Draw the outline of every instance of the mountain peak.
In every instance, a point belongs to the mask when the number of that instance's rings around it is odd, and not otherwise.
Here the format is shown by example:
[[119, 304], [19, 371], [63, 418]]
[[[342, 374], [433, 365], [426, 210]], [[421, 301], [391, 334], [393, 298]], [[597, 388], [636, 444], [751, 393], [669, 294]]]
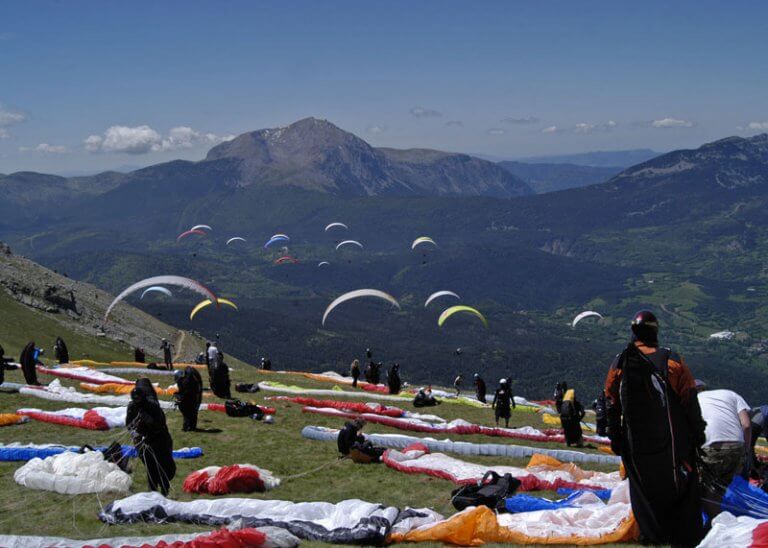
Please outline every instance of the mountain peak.
[[308, 117], [284, 127], [262, 129], [242, 134], [230, 141], [216, 146], [209, 151], [205, 161], [228, 159], [237, 162], [239, 174], [234, 179], [236, 185], [243, 187], [259, 184], [300, 187], [347, 196], [358, 196], [384, 194], [397, 195], [482, 195], [508, 197], [532, 193], [524, 182], [492, 163], [465, 155], [420, 149], [401, 151], [390, 149], [376, 149], [357, 136], [340, 128], [327, 120]]

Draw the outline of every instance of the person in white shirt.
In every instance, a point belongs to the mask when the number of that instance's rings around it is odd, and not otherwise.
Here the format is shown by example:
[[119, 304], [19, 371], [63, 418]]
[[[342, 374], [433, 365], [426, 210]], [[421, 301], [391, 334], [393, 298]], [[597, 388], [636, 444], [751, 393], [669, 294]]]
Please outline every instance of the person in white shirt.
[[725, 491], [735, 476], [744, 473], [746, 461], [747, 449], [751, 440], [751, 430], [750, 407], [742, 397], [732, 390], [705, 390], [697, 394], [703, 418], [707, 424], [705, 432], [706, 438], [701, 457], [701, 474], [704, 491], [704, 506], [711, 519], [720, 512], [720, 504]]

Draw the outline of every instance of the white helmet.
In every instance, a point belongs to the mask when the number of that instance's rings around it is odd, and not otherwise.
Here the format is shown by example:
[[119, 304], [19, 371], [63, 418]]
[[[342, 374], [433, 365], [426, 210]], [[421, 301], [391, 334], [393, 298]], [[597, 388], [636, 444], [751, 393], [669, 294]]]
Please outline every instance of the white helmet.
[[506, 378], [501, 378], [499, 382], [501, 383], [499, 384], [506, 384], [507, 380]]
[[266, 415], [264, 419], [264, 422], [268, 424], [272, 424], [274, 423], [274, 419], [273, 415]]

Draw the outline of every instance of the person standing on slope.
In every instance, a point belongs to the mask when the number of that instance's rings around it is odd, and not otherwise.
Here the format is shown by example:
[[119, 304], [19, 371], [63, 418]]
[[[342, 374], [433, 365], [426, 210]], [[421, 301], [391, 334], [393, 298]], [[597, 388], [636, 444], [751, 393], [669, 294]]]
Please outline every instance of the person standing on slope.
[[390, 394], [398, 394], [400, 391], [402, 383], [399, 373], [399, 369], [400, 367], [398, 363], [396, 363], [389, 369], [387, 380]]
[[350, 374], [352, 378], [352, 387], [355, 388], [357, 387], [358, 380], [360, 376], [360, 364], [358, 359], [354, 359], [350, 367]]
[[563, 401], [561, 405], [560, 418], [563, 429], [565, 440], [568, 447], [574, 446], [579, 447], [583, 447], [583, 432], [581, 426], [581, 422], [585, 414], [583, 406], [576, 398], [574, 389], [568, 389], [563, 398]]
[[197, 430], [197, 424], [199, 408], [202, 402], [202, 379], [198, 371], [191, 366], [187, 366], [184, 370], [179, 370], [175, 373], [178, 389], [177, 395], [175, 395], [178, 407], [182, 414], [183, 418], [183, 431], [193, 431]]
[[162, 338], [161, 345], [160, 349], [163, 351], [163, 356], [166, 369], [173, 370], [172, 351], [172, 345], [164, 338]]
[[479, 373], [475, 373], [473, 379], [473, 383], [475, 387], [476, 399], [482, 403], [487, 403], [486, 398], [486, 394], [487, 390], [485, 381], [480, 377]]
[[509, 428], [509, 422], [511, 415], [511, 410], [516, 407], [513, 395], [512, 394], [507, 379], [501, 378], [498, 387], [495, 392], [492, 407], [495, 411], [495, 423], [498, 428], [499, 424], [499, 419], [504, 417], [505, 423], [505, 428]]
[[644, 543], [694, 546], [703, 539], [702, 505], [696, 461], [697, 452], [705, 442], [705, 425], [697, 397], [694, 378], [682, 358], [670, 349], [659, 347], [658, 340], [659, 323], [651, 311], [643, 310], [633, 316], [630, 343], [612, 362], [605, 383], [605, 389], [608, 402], [608, 433], [614, 453], [621, 456], [629, 481], [631, 505]]
[[605, 437], [607, 428], [607, 402], [604, 389], [600, 389], [598, 396], [593, 403], [593, 409], [596, 415], [596, 433], [598, 436]]
[[19, 362], [21, 366], [25, 381], [27, 385], [41, 386], [37, 378], [36, 368], [39, 361], [39, 357], [43, 354], [43, 350], [35, 347], [35, 341], [30, 341], [23, 349], [20, 355]]
[[59, 335], [56, 339], [54, 347], [54, 355], [57, 360], [59, 364], [65, 364], [69, 363], [69, 355], [67, 346], [63, 339]]
[[456, 397], [458, 398], [460, 395], [462, 385], [463, 381], [463, 376], [459, 373], [454, 380], [453, 386], [456, 391]]

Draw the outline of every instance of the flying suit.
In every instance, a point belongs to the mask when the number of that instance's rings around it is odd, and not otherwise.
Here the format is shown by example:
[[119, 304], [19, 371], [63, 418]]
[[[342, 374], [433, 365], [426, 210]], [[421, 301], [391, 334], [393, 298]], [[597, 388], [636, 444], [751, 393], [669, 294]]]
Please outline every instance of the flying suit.
[[167, 426], [165, 414], [161, 408], [154, 389], [150, 381], [144, 377], [136, 381], [136, 385], [131, 394], [131, 402], [127, 405], [126, 424], [131, 434], [139, 456], [146, 468], [149, 489], [167, 496], [171, 480], [175, 477], [176, 467], [172, 454], [173, 442]]
[[646, 344], [638, 340], [631, 343], [612, 363], [606, 380], [605, 389], [608, 402], [608, 433], [613, 451], [621, 457], [629, 480], [632, 509], [640, 529], [642, 541], [650, 544], [696, 545], [703, 537], [699, 480], [696, 464], [696, 451], [705, 442], [705, 425], [696, 395], [694, 378], [680, 356], [668, 349]]
[[178, 403], [178, 407], [182, 414], [183, 418], [183, 431], [193, 431], [197, 429], [197, 421], [199, 408], [202, 401], [202, 378], [197, 370], [188, 365], [177, 382], [178, 390], [176, 397]]
[[37, 358], [38, 353], [37, 353], [34, 341], [31, 341], [25, 346], [20, 355], [19, 359], [26, 384], [31, 385], [39, 385], [36, 372]]

